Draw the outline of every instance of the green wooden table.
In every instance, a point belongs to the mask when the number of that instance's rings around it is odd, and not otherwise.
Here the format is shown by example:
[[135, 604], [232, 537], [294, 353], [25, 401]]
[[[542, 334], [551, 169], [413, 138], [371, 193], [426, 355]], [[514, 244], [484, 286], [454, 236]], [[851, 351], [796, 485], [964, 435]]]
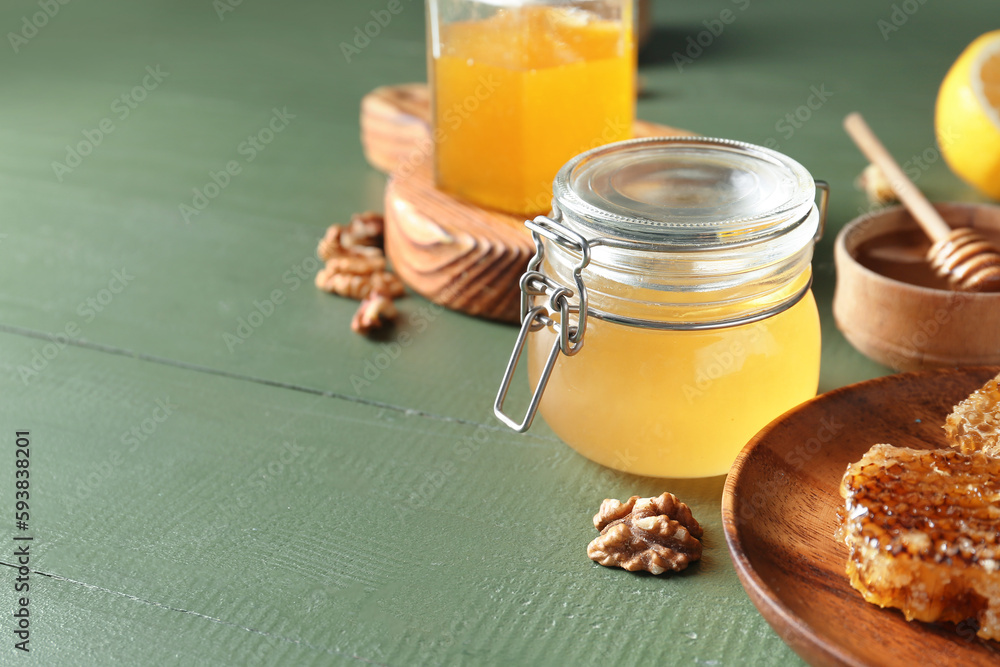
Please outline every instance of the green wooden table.
[[[374, 86], [424, 79], [423, 6], [411, 0], [347, 61], [344, 47], [388, 3], [239, 0], [6, 0], [0, 11], [0, 213], [0, 442], [0, 497], [6, 505], [0, 609], [18, 609], [16, 549], [30, 543], [30, 654], [18, 652], [11, 612], [0, 623], [2, 664], [482, 664], [789, 664], [797, 660], [752, 606], [736, 579], [724, 542], [719, 514], [723, 479], [665, 482], [613, 473], [580, 458], [540, 424], [521, 437], [505, 430], [492, 418], [491, 403], [516, 330], [442, 310], [415, 296], [401, 302], [409, 345], [369, 341], [347, 330], [355, 303], [320, 293], [312, 285], [315, 243], [327, 225], [379, 205], [385, 178], [365, 165], [358, 139], [358, 100]], [[933, 145], [932, 114], [937, 85], [963, 46], [1000, 19], [994, 0], [713, 1], [656, 3], [656, 39], [642, 58], [647, 94], [638, 104], [641, 117], [715, 135], [774, 145], [833, 185], [829, 230], [816, 252], [816, 289], [824, 322], [822, 391], [889, 372], [856, 353], [835, 329], [830, 312], [833, 236], [866, 202], [850, 183], [865, 163], [839, 127], [847, 111], [861, 109], [895, 154], [919, 170], [918, 182], [934, 199], [978, 199], [947, 170]], [[658, 578], [598, 567], [586, 558], [591, 516], [603, 497], [657, 494], [666, 487], [688, 501], [707, 528], [705, 559], [683, 575]], [[30, 432], [30, 522], [26, 531], [14, 527], [16, 432]], [[731, 23], [679, 59], [726, 10]]]

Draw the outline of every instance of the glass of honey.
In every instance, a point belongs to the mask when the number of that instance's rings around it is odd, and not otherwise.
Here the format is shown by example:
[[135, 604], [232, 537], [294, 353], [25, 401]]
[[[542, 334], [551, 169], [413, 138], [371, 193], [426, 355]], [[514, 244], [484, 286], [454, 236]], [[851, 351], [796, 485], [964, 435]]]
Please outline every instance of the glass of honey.
[[635, 103], [635, 51], [633, 43], [633, 0], [428, 0], [428, 65], [432, 94], [435, 179], [437, 187], [479, 205], [516, 214], [531, 215], [549, 211], [553, 178], [560, 167], [573, 156], [591, 148], [631, 137]]
[[[559, 437], [583, 455], [603, 465], [631, 473], [661, 477], [705, 477], [726, 473], [744, 444], [773, 418], [816, 394], [820, 362], [820, 322], [811, 290], [812, 249], [822, 230], [828, 189], [796, 161], [766, 148], [730, 140], [688, 137], [641, 139], [616, 143], [583, 153], [562, 166], [553, 184], [552, 214], [527, 221], [537, 249], [522, 280], [522, 327], [495, 404], [496, 416], [519, 432], [527, 429], [537, 408]], [[504, 413], [503, 404], [524, 347], [533, 394], [527, 413], [520, 422]]]

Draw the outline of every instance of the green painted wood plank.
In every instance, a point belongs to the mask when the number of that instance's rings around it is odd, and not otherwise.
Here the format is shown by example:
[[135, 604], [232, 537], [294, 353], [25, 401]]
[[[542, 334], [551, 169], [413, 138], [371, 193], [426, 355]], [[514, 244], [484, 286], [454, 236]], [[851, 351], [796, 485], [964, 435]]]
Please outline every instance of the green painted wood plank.
[[[412, 2], [362, 52], [346, 62], [340, 46], [380, 3], [243, 3], [220, 16], [212, 4], [160, 1], [128, 5], [100, 2], [66, 4], [25, 44], [0, 52], [4, 102], [0, 107], [0, 205], [4, 212], [0, 268], [0, 323], [56, 334], [74, 322], [85, 339], [191, 363], [467, 419], [479, 419], [492, 398], [514, 331], [449, 313], [428, 315], [427, 303], [415, 297], [404, 304], [405, 331], [427, 330], [370, 385], [353, 381], [380, 358], [381, 346], [349, 334], [345, 326], [355, 304], [317, 293], [307, 282], [315, 241], [327, 224], [380, 204], [383, 178], [365, 165], [357, 137], [357, 106], [361, 95], [378, 84], [423, 78], [422, 7]], [[935, 90], [949, 62], [983, 26], [991, 4], [985, 0], [926, 4], [885, 40], [877, 24], [893, 11], [888, 3], [849, 2], [808, 5], [719, 0], [708, 3], [658, 3], [656, 41], [643, 60], [649, 95], [639, 103], [641, 116], [711, 134], [777, 144], [834, 186], [829, 234], [816, 253], [817, 289], [824, 318], [824, 389], [886, 372], [851, 350], [833, 327], [830, 313], [832, 236], [864, 203], [850, 183], [864, 162], [840, 131], [839, 120], [849, 109], [862, 108], [898, 156], [918, 155], [932, 148], [931, 111]], [[921, 175], [920, 184], [938, 198], [976, 198], [936, 160]], [[735, 17], [694, 62], [678, 68], [673, 58], [726, 9]], [[193, 201], [231, 161], [240, 171], [187, 225], [179, 207]], [[261, 151], [245, 142], [269, 124], [276, 108], [296, 117]], [[15, 29], [38, 10], [35, 1], [19, 0], [0, 7], [0, 24]], [[101, 298], [116, 269], [135, 278], [98, 313], [86, 300]], [[815, 88], [831, 93], [799, 128], [783, 120], [808, 102]], [[258, 326], [240, 328], [240, 319], [256, 318], [276, 289], [284, 299]], [[69, 162], [67, 146], [90, 151], [68, 174], [52, 164]], [[247, 341], [228, 345], [225, 336], [250, 332]], [[114, 131], [94, 134], [104, 120]]]
[[[327, 224], [379, 205], [384, 179], [364, 164], [355, 126], [359, 97], [376, 85], [424, 77], [422, 7], [414, 2], [348, 64], [339, 47], [382, 3], [245, 2], [220, 16], [210, 2], [68, 3], [20, 48], [0, 51], [0, 397], [0, 426], [31, 428], [41, 449], [32, 469], [39, 486], [37, 562], [38, 578], [37, 660], [44, 664], [172, 664], [586, 664], [609, 663], [784, 664], [796, 660], [749, 603], [726, 555], [718, 514], [721, 480], [659, 482], [611, 473], [577, 457], [539, 424], [531, 436], [513, 436], [494, 425], [489, 409], [514, 329], [434, 309], [417, 297], [402, 303], [410, 346], [360, 339], [345, 328], [355, 304], [317, 293], [307, 281], [315, 241]], [[643, 118], [749, 141], [774, 141], [834, 187], [829, 232], [816, 253], [816, 288], [824, 325], [823, 389], [888, 372], [857, 355], [836, 331], [830, 315], [833, 234], [864, 205], [850, 183], [865, 162], [841, 133], [840, 118], [859, 108], [902, 160], [933, 150], [932, 107], [937, 85], [952, 59], [985, 25], [995, 7], [986, 0], [925, 4], [885, 40], [877, 25], [892, 14], [892, 2], [792, 3], [715, 0], [701, 3], [657, 2], [658, 39], [642, 65], [649, 92], [638, 107]], [[585, 559], [591, 515], [602, 497], [657, 493], [667, 487], [688, 501], [708, 529], [706, 560], [689, 575], [663, 579], [605, 570]], [[737, 16], [693, 63], [678, 71], [672, 56], [727, 8]], [[917, 181], [934, 199], [979, 199], [931, 159]], [[232, 160], [240, 170], [189, 224], [180, 209]], [[0, 25], [14, 32], [39, 9], [35, 0], [13, 0], [0, 6]], [[167, 397], [178, 408], [142, 442], [127, 440]], [[288, 125], [261, 151], [243, 144], [287, 107]], [[808, 102], [815, 88], [833, 93], [797, 128], [781, 121]], [[89, 140], [104, 121], [99, 144], [66, 173], [67, 148]], [[265, 314], [244, 343], [226, 345], [258, 303]], [[81, 343], [61, 349], [45, 337], [61, 332]], [[0, 484], [10, 488], [12, 469], [0, 464]], [[14, 663], [13, 652], [0, 647], [0, 662]]]
[[[61, 367], [24, 389], [9, 363], [0, 367], [0, 429], [10, 437], [17, 428], [31, 431], [32, 568], [58, 578], [38, 578], [32, 639], [39, 660], [65, 661], [72, 654], [96, 663], [103, 656], [128, 662], [141, 654], [181, 663], [193, 655], [207, 663], [239, 664], [259, 651], [267, 663], [326, 664], [358, 658], [378, 664], [632, 664], [653, 656], [662, 661], [724, 660], [728, 656], [791, 656], [741, 590], [725, 548], [719, 513], [722, 479], [665, 482], [614, 473], [584, 460], [553, 438], [518, 437], [500, 429], [429, 418], [70, 346], [60, 353]], [[658, 493], [668, 488], [687, 500], [707, 530], [705, 558], [683, 576], [655, 578], [602, 568], [586, 559], [585, 546], [596, 534], [589, 520], [603, 497]], [[34, 343], [28, 338], [0, 333], [4, 357], [21, 353]], [[0, 488], [12, 490], [14, 464], [0, 466]], [[0, 661], [11, 654], [0, 645]]]

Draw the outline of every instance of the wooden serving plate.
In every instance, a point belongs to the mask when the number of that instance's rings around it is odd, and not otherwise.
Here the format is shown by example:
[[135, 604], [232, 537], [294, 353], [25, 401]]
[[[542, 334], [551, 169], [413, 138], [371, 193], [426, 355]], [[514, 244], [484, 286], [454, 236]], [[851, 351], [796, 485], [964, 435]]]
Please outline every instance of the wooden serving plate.
[[[363, 98], [361, 106], [361, 138], [367, 161], [374, 167], [390, 175], [385, 195], [386, 251], [394, 269], [408, 286], [438, 304], [473, 315], [510, 322], [519, 321], [520, 294], [518, 281], [535, 249], [522, 217], [481, 208], [436, 189], [434, 185], [429, 91], [425, 84], [407, 84], [379, 88]], [[632, 128], [635, 137], [686, 136], [692, 133], [666, 126], [637, 120]]]
[[837, 509], [843, 505], [838, 486], [848, 464], [856, 461], [876, 442], [926, 449], [946, 447], [942, 424], [953, 406], [998, 373], [998, 366], [901, 374], [855, 384], [820, 396], [779, 417], [751, 440], [738, 457], [725, 485], [722, 514], [725, 534], [738, 576], [752, 601], [776, 631], [803, 659], [814, 665], [997, 665], [1000, 660], [1000, 643], [978, 639], [969, 627], [906, 621], [901, 612], [869, 604], [850, 586], [845, 571], [847, 548], [834, 537]]

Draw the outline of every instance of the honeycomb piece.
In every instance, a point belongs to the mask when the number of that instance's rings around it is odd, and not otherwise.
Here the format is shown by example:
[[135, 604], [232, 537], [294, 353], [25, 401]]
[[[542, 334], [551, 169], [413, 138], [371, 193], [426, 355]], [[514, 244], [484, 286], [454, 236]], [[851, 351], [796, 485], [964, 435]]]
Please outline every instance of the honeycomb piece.
[[950, 444], [964, 453], [979, 451], [994, 457], [1000, 457], [1000, 375], [998, 375], [955, 407], [946, 420], [944, 428]]
[[1000, 640], [1000, 460], [978, 453], [966, 454], [953, 450], [916, 450], [877, 443], [858, 462], [849, 466], [840, 486], [846, 503], [838, 533], [850, 550], [846, 570], [852, 584], [870, 604], [901, 609], [908, 620], [960, 622], [975, 618], [979, 637]]

